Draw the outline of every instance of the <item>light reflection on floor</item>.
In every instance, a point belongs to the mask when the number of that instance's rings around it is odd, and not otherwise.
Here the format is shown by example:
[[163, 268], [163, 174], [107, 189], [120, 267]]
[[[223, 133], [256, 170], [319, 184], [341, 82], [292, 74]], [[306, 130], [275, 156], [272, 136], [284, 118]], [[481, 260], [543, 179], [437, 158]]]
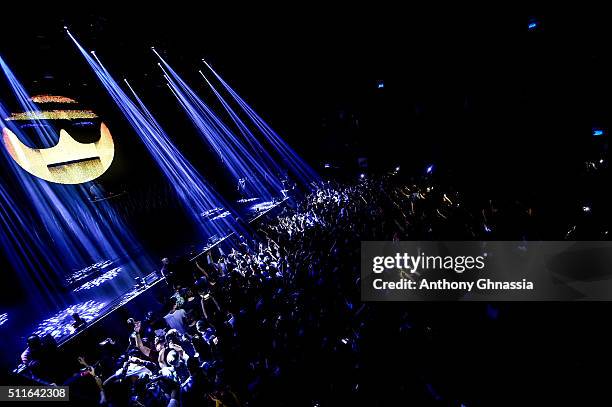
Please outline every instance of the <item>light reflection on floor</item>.
[[49, 334], [58, 340], [70, 335], [75, 332], [73, 315], [76, 312], [84, 321], [89, 322], [97, 318], [105, 306], [106, 302], [100, 302], [93, 300], [88, 301], [70, 306], [40, 323], [34, 333], [40, 336]]
[[272, 200], [274, 201], [268, 201], [255, 204], [250, 207], [250, 211], [257, 212], [262, 212], [270, 209], [276, 206], [281, 202], [277, 201]]
[[200, 215], [205, 218], [210, 218], [218, 214], [219, 213], [223, 212], [223, 208], [221, 207], [215, 207], [215, 208], [202, 212]]
[[88, 266], [81, 269], [73, 272], [67, 276], [65, 282], [67, 286], [69, 286], [81, 280], [88, 278], [93, 274], [98, 272], [107, 267], [113, 263], [111, 260], [104, 260]]
[[122, 268], [120, 267], [115, 267], [96, 278], [83, 284], [80, 286], [75, 288], [72, 292], [76, 292], [84, 290], [88, 290], [101, 285], [104, 283], [113, 279], [121, 272]]
[[231, 214], [230, 213], [228, 210], [217, 215], [211, 219], [213, 221], [224, 218], [225, 217]]
[[236, 202], [239, 203], [246, 203], [258, 200], [260, 198], [254, 197], [256, 198], [246, 198], [240, 199]]

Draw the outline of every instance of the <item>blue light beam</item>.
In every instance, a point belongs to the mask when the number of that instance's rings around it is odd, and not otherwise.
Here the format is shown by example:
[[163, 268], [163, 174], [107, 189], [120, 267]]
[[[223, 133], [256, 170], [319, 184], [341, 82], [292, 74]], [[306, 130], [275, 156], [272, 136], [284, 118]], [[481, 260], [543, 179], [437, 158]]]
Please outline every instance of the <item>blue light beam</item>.
[[171, 141], [167, 134], [155, 119], [151, 113], [129, 84], [125, 81], [131, 91], [138, 106], [131, 100], [104, 66], [94, 52], [92, 58], [68, 30], [68, 34], [115, 103], [119, 108], [149, 152], [162, 172], [167, 178], [180, 200], [185, 211], [190, 219], [199, 229], [202, 237], [224, 236], [230, 231], [238, 232], [239, 226], [228, 217], [218, 222], [211, 222], [200, 215], [209, 210], [220, 206], [228, 207]]
[[178, 101], [204, 140], [211, 145], [220, 158], [222, 163], [233, 176], [236, 182], [241, 179], [246, 180], [243, 187], [248, 196], [257, 196], [269, 199], [280, 196], [284, 187], [279, 177], [282, 175], [278, 166], [269, 164], [271, 162], [263, 159], [264, 153], [252, 144], [246, 146], [221, 120], [215, 113], [158, 53], [154, 51], [161, 61], [167, 82]]
[[[38, 248], [49, 257], [57, 256], [57, 260], [52, 261], [45, 270], [41, 271], [30, 263], [28, 268], [19, 267], [15, 270], [22, 275], [32, 276], [42, 272], [46, 275], [55, 274], [59, 280], [63, 280], [62, 276], [73, 268], [80, 268], [107, 258], [117, 258], [127, 255], [128, 251], [139, 247], [123, 220], [107, 202], [95, 204], [89, 200], [88, 184], [74, 185], [53, 184], [31, 175], [22, 169], [12, 158], [4, 145], [0, 145], [2, 164], [10, 175], [6, 180], [7, 186], [20, 204], [19, 209], [23, 211], [29, 211], [28, 224], [14, 225], [25, 228], [26, 233], [35, 236], [40, 241], [49, 242], [47, 246]], [[0, 129], [10, 129], [22, 142], [31, 145], [43, 144], [48, 147], [55, 146], [59, 137], [52, 125], [47, 120], [34, 120], [35, 139], [27, 136], [13, 121], [4, 121], [11, 114], [0, 102]], [[2, 58], [0, 56], [0, 65], [23, 111], [39, 112], [38, 107], [32, 102], [28, 93]], [[14, 228], [9, 230], [12, 235], [16, 235], [20, 232]], [[43, 277], [37, 277], [39, 282]]]
[[308, 188], [314, 183], [318, 182], [320, 178], [314, 169], [313, 169], [290, 147], [288, 143], [269, 126], [266, 121], [255, 112], [238, 94], [203, 58], [202, 61], [213, 74], [235, 101], [247, 115], [252, 123], [265, 138], [268, 143], [273, 147], [282, 159], [292, 175], [305, 187]]

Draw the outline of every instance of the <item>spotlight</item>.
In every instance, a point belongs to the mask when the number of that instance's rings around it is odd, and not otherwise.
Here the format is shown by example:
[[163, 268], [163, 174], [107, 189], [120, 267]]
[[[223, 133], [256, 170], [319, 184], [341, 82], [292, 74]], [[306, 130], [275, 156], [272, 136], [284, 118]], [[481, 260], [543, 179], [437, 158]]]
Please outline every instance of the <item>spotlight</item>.
[[592, 212], [591, 211], [591, 207], [589, 206], [583, 206], [582, 208], [583, 212], [588, 213]]
[[95, 51], [93, 50], [89, 52], [93, 55], [95, 55]]
[[400, 170], [400, 166], [398, 166], [395, 168], [395, 172], [399, 172]]
[[63, 27], [63, 29], [68, 30], [68, 28], [65, 24]]
[[361, 179], [364, 179], [365, 178], [365, 174], [363, 173], [361, 173], [360, 176]]
[[601, 136], [605, 135], [605, 131], [603, 129], [599, 128], [593, 128], [592, 131], [592, 135], [595, 136]]
[[434, 164], [429, 165], [426, 169], [426, 174], [431, 174], [433, 172], [434, 168]]
[[[318, 181], [318, 176], [292, 149], [234, 90], [215, 72], [209, 63], [202, 57], [202, 61], [216, 78], [249, 118], [249, 120], [255, 127], [258, 132], [262, 133], [273, 146], [281, 155], [283, 162], [287, 163], [289, 169], [304, 185], [308, 184], [309, 189], [312, 181]], [[204, 78], [226, 110], [233, 118], [237, 117], [236, 113], [229, 107], [229, 105], [220, 94], [210, 83], [207, 78]], [[262, 148], [262, 154], [264, 159], [271, 168], [278, 166]], [[253, 146], [258, 146], [259, 142], [250, 131], [244, 130], [244, 135], [253, 141]], [[237, 119], [239, 126], [243, 129], [247, 128], [241, 119]], [[286, 172], [282, 170], [273, 172], [282, 173]], [[177, 78], [178, 83], [181, 84], [180, 78]], [[192, 90], [185, 88], [186, 92]]]
[[383, 89], [384, 87], [384, 81], [382, 80], [378, 80], [377, 83], [377, 89]]
[[605, 163], [604, 162], [604, 159], [600, 159], [599, 162], [601, 164]]
[[539, 25], [537, 20], [533, 17], [529, 19], [529, 20], [527, 28], [530, 32], [536, 31]]
[[331, 164], [327, 163], [325, 163], [324, 166], [324, 168], [331, 168]]

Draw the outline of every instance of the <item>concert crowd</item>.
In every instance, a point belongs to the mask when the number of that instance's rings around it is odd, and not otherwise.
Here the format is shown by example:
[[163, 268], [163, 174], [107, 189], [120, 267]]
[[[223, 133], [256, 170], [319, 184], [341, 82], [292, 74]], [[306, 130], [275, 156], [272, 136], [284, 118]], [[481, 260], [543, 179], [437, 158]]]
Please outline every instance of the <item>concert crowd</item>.
[[[446, 362], [424, 359], [428, 349], [436, 348], [449, 314], [434, 307], [360, 302], [360, 242], [368, 240], [454, 240], [495, 239], [498, 235], [515, 240], [537, 238], [538, 222], [534, 209], [516, 202], [504, 206], [490, 200], [479, 207], [452, 188], [427, 178], [402, 183], [389, 175], [346, 183], [323, 181], [298, 203], [285, 206], [281, 213], [265, 219], [251, 236], [239, 236], [231, 244], [215, 248], [184, 267], [164, 258], [161, 271], [167, 286], [163, 312], [150, 312], [130, 318], [125, 325], [125, 338], [100, 338], [99, 347], [83, 353], [78, 359], [81, 368], [67, 378], [58, 378], [48, 354], [43, 351], [40, 338], [30, 337], [22, 361], [42, 380], [71, 385], [71, 398], [87, 405], [132, 406], [213, 406], [306, 405], [310, 406], [363, 404], [383, 405], [399, 396], [421, 405], [461, 405], [463, 393], [447, 386], [448, 380], [437, 373]], [[382, 362], [376, 351], [410, 348], [420, 350], [414, 355], [395, 353], [395, 363]], [[489, 305], [471, 309], [476, 317], [494, 319], [498, 310]], [[404, 371], [392, 373], [397, 366]]]

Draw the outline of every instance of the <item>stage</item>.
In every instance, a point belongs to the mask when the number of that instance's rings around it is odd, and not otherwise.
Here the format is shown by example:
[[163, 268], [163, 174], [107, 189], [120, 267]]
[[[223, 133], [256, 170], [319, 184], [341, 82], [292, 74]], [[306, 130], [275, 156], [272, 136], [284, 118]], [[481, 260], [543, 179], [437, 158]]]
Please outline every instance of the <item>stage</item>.
[[[0, 317], [0, 333], [7, 332], [1, 336], [8, 339], [3, 345], [2, 360], [9, 366], [18, 366], [19, 356], [25, 347], [25, 341], [30, 334], [35, 333], [41, 336], [51, 335], [60, 347], [79, 339], [82, 334], [101, 323], [117, 310], [159, 286], [165, 286], [165, 281], [159, 272], [160, 265], [150, 270], [143, 269], [143, 264], [150, 264], [144, 259], [147, 255], [143, 252], [138, 252], [127, 258], [102, 261], [66, 275], [65, 294], [70, 296], [72, 304], [53, 313], [40, 315], [27, 307], [19, 307], [6, 310]], [[251, 224], [255, 224], [265, 215], [276, 213], [290, 199], [286, 197], [275, 201], [265, 201], [258, 198], [242, 199], [234, 204], [239, 214]], [[225, 236], [217, 237], [197, 246], [197, 252], [190, 251], [176, 254], [176, 257], [184, 257], [194, 261], [216, 247], [223, 245], [234, 233], [230, 233]], [[204, 214], [212, 223], [226, 212], [218, 207], [213, 213]], [[85, 322], [82, 326], [75, 328], [73, 314], [78, 314]]]

